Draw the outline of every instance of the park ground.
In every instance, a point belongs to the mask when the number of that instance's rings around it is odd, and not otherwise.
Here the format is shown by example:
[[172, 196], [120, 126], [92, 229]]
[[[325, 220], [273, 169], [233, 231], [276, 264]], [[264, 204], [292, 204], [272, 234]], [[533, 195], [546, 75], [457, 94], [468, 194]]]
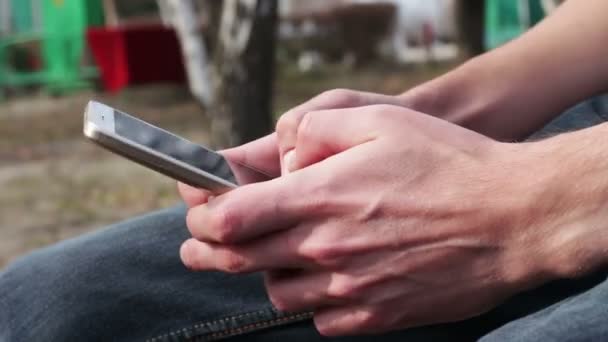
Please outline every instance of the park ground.
[[[0, 269], [16, 257], [34, 249], [97, 229], [109, 224], [153, 210], [173, 205], [179, 202], [174, 181], [102, 150], [88, 142], [82, 137], [82, 124], [83, 108], [88, 100], [96, 99], [203, 144], [209, 140], [208, 123], [203, 111], [191, 98], [184, 87], [168, 85], [135, 87], [113, 95], [92, 91], [84, 91], [61, 97], [50, 97], [42, 93], [12, 98], [0, 104]], [[427, 65], [405, 68], [370, 66], [354, 71], [338, 66], [303, 75], [289, 68], [282, 68], [275, 86], [275, 116], [323, 91], [334, 88], [347, 88], [394, 94], [401, 92], [449, 69], [452, 65]]]

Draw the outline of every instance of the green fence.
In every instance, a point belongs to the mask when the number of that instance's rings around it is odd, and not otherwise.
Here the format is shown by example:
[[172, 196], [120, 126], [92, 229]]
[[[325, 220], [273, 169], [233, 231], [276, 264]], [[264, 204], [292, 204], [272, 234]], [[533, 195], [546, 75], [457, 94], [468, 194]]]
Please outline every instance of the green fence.
[[[8, 87], [17, 88], [29, 85], [42, 85], [54, 93], [58, 93], [88, 85], [88, 79], [96, 74], [95, 68], [84, 67], [82, 62], [86, 49], [85, 39], [86, 27], [103, 25], [103, 13], [101, 0], [11, 0], [11, 34], [0, 37], [0, 89]], [[28, 64], [23, 58], [33, 57], [41, 62], [38, 69], [24, 70], [23, 63]]]
[[485, 45], [487, 50], [495, 48], [517, 37], [541, 20], [545, 14], [540, 0], [486, 0], [485, 27]]

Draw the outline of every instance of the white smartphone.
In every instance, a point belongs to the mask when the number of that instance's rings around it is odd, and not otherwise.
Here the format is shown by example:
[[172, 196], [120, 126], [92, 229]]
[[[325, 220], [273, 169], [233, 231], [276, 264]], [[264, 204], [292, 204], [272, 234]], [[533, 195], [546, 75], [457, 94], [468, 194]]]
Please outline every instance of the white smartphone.
[[220, 154], [200, 145], [194, 143], [139, 119], [98, 102], [90, 101], [86, 107], [84, 115], [84, 132], [85, 136], [106, 149], [182, 182], [198, 188], [204, 188], [216, 194], [221, 194], [243, 184], [268, 180], [270, 176], [254, 168], [228, 160]]

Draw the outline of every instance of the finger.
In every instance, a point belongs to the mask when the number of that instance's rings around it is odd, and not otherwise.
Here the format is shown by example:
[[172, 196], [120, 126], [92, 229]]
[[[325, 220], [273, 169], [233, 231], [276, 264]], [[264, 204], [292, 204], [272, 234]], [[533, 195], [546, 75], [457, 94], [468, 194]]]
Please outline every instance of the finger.
[[315, 326], [321, 335], [326, 336], [343, 336], [359, 334], [367, 334], [376, 332], [381, 324], [381, 317], [373, 312], [370, 308], [363, 305], [354, 305], [352, 306], [344, 306], [330, 307], [315, 311], [313, 319]]
[[330, 287], [335, 275], [328, 272], [320, 272], [313, 270], [311, 271], [304, 271], [297, 273], [291, 273], [286, 276], [279, 271], [273, 271], [265, 273], [265, 284], [270, 300], [275, 308], [281, 311], [288, 312], [295, 312], [311, 310], [324, 306], [341, 304], [343, 301], [335, 297], [329, 297], [327, 289]]
[[[297, 139], [293, 156], [287, 155], [290, 160], [288, 167], [290, 171], [297, 170], [323, 160], [328, 157], [356, 146], [377, 139], [384, 124], [381, 115], [385, 112], [398, 110], [406, 110], [397, 107], [382, 105], [380, 106], [370, 106], [347, 109], [338, 109], [309, 112], [302, 120], [297, 130]], [[345, 121], [345, 117], [350, 118]]]
[[309, 219], [319, 214], [315, 209], [321, 203], [316, 203], [317, 199], [312, 196], [305, 196], [313, 177], [307, 174], [295, 174], [269, 181], [242, 186], [215, 198], [204, 205], [197, 206], [190, 209], [187, 214], [187, 225], [193, 237], [203, 241], [231, 244], [253, 239], [274, 232], [294, 227], [303, 218]]
[[[320, 110], [350, 108], [375, 104], [390, 104], [398, 106], [403, 105], [403, 99], [399, 97], [341, 89], [335, 89], [321, 94], [307, 102], [294, 108], [283, 115], [281, 117], [277, 123], [276, 129], [279, 145], [281, 164], [285, 154], [289, 151], [295, 148], [297, 137], [297, 130], [303, 117], [309, 112]], [[283, 168], [284, 172], [287, 169]]]
[[209, 191], [193, 187], [184, 183], [178, 182], [177, 184], [179, 193], [181, 197], [189, 208], [191, 208], [202, 204], [207, 203], [208, 199], [213, 195]]
[[231, 162], [242, 164], [253, 168], [259, 170], [273, 178], [280, 176], [281, 172], [280, 166], [279, 153], [276, 133], [274, 133], [240, 146], [233, 148], [224, 150], [220, 152], [223, 155]]
[[239, 245], [226, 245], [204, 242], [194, 239], [187, 240], [182, 246], [180, 250], [180, 255], [183, 262], [190, 269], [199, 271], [208, 270], [215, 270], [230, 273], [247, 273], [277, 269], [292, 268], [300, 268], [311, 267], [311, 264], [306, 260], [296, 255], [285, 243], [285, 235], [280, 233], [266, 238]]

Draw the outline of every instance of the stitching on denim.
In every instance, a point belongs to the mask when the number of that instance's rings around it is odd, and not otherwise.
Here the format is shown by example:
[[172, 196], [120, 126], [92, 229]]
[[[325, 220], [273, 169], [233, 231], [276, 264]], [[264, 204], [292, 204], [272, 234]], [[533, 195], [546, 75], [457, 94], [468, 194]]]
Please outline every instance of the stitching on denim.
[[233, 319], [237, 319], [254, 315], [258, 315], [264, 313], [268, 311], [268, 309], [262, 309], [264, 310], [259, 310], [240, 314], [226, 317], [219, 319], [208, 321], [200, 322], [192, 326], [180, 329], [146, 340], [146, 342], [154, 342], [161, 339], [171, 336], [175, 336], [175, 335], [187, 332], [187, 331], [199, 328], [205, 325], [220, 323]]
[[297, 320], [312, 317], [312, 312], [307, 312], [305, 313], [300, 313], [282, 317], [267, 321], [258, 322], [243, 326], [244, 327], [235, 328], [224, 331], [214, 333], [208, 336], [209, 338], [214, 339], [242, 334], [252, 330], [263, 328], [276, 325], [284, 322]]
[[[307, 312], [305, 313], [299, 313], [270, 320], [251, 324], [241, 327], [213, 333], [207, 336], [209, 338], [216, 339], [225, 336], [236, 335], [241, 334], [253, 329], [271, 326], [282, 322], [312, 317], [312, 312]], [[268, 311], [268, 309], [263, 310], [259, 310], [226, 317], [210, 321], [201, 322], [191, 326], [177, 330], [146, 340], [146, 342], [155, 342], [168, 337], [185, 333], [190, 330], [194, 330], [204, 326], [225, 322], [229, 320], [242, 318], [245, 317], [262, 314]], [[198, 341], [198, 337], [194, 337], [191, 341]]]

